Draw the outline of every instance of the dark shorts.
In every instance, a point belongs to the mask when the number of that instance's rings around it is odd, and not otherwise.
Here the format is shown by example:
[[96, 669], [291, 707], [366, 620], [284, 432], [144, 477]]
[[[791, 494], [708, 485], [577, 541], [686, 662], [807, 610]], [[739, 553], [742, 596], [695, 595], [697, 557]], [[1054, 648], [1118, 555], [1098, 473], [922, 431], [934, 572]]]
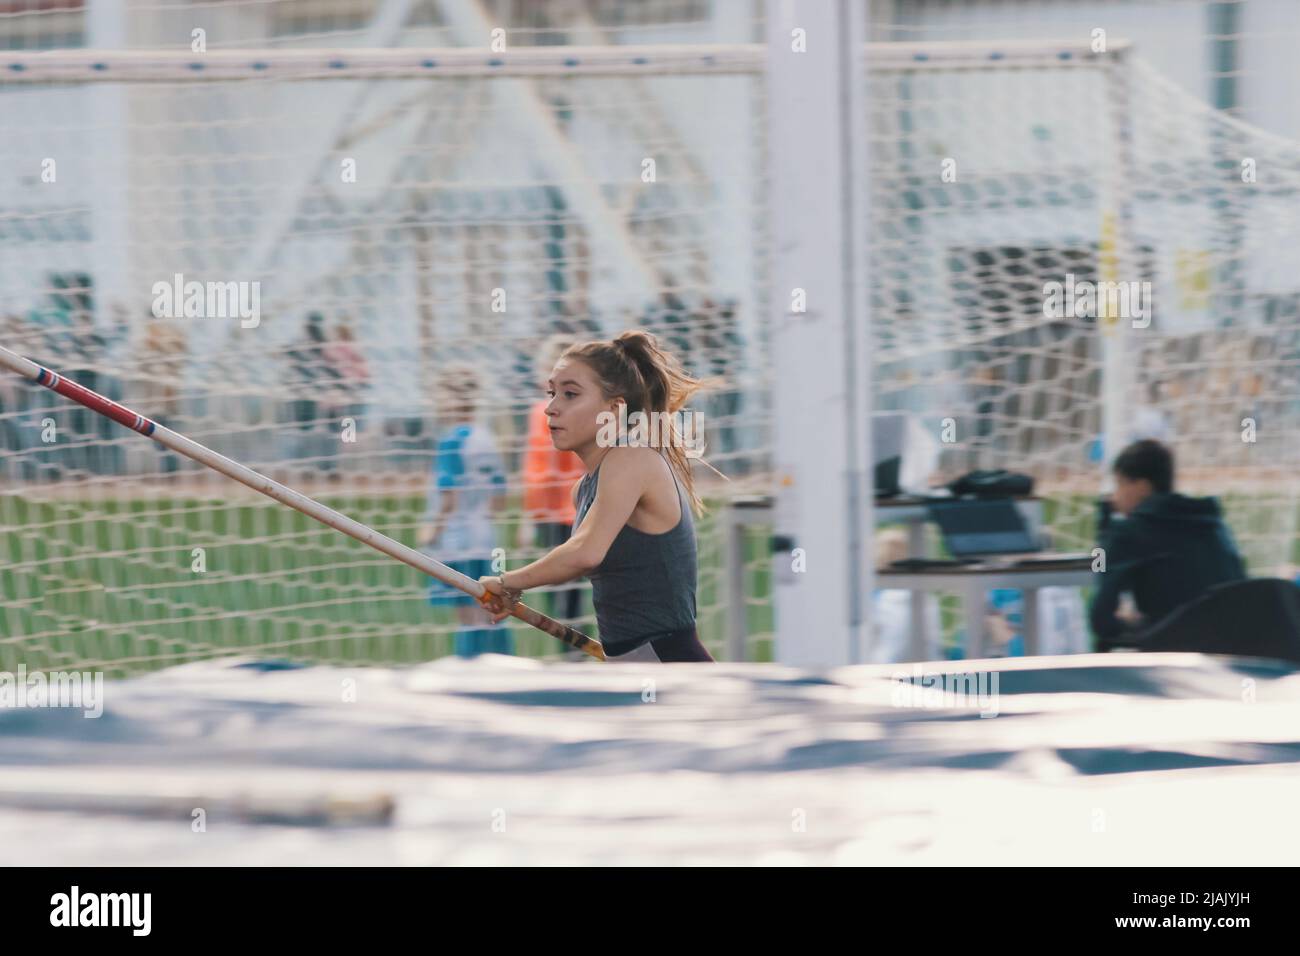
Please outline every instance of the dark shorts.
[[714, 659], [700, 641], [696, 627], [691, 627], [643, 640], [631, 642], [631, 646], [605, 645], [608, 660], [623, 662], [714, 662]]

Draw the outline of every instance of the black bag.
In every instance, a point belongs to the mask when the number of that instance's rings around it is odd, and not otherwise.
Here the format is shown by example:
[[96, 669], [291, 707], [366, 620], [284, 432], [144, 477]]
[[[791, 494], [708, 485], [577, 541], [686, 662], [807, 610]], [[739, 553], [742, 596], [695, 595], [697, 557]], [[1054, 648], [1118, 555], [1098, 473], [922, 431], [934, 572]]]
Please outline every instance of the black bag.
[[972, 495], [981, 499], [994, 499], [1016, 497], [1026, 497], [1032, 495], [1034, 480], [1031, 475], [1000, 470], [977, 470], [969, 472], [947, 485], [954, 497]]

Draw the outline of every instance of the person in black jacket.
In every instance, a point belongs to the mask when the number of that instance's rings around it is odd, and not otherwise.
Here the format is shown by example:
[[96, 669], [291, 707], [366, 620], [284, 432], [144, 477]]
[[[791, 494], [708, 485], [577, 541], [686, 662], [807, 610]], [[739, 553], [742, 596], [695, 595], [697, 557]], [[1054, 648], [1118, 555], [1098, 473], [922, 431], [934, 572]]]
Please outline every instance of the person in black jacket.
[[[1148, 439], [1131, 444], [1121, 452], [1114, 464], [1116, 487], [1112, 502], [1114, 511], [1126, 517], [1103, 528], [1100, 545], [1105, 554], [1105, 568], [1090, 608], [1090, 623], [1102, 650], [1140, 634], [1174, 610], [1196, 598], [1215, 585], [1245, 579], [1246, 572], [1214, 497], [1192, 498], [1174, 492], [1174, 459], [1171, 451], [1161, 443]], [[1120, 597], [1125, 592], [1132, 594], [1141, 620], [1129, 622], [1116, 615]]]

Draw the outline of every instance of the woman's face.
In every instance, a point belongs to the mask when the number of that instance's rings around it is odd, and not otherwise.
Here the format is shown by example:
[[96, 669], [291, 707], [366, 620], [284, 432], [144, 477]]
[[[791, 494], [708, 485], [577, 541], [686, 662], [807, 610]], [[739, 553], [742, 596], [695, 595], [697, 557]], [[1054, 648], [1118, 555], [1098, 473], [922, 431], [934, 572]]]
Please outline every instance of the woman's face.
[[595, 442], [600, 426], [598, 416], [602, 411], [615, 411], [618, 402], [604, 399], [595, 374], [585, 362], [575, 359], [562, 359], [557, 362], [546, 384], [547, 395], [551, 398], [545, 409], [554, 447], [559, 450], [579, 450]]

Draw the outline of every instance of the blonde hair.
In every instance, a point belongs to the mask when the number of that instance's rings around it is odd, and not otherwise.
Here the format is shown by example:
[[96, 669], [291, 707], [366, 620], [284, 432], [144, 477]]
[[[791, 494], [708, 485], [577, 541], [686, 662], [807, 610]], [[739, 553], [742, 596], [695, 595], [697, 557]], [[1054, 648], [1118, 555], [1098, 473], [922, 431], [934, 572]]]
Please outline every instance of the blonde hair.
[[[713, 383], [690, 376], [673, 355], [661, 349], [654, 335], [639, 329], [622, 333], [611, 341], [593, 341], [571, 346], [561, 357], [583, 361], [595, 374], [608, 401], [620, 397], [626, 402], [628, 416], [640, 411], [648, 416], [658, 413], [672, 414], [681, 410], [692, 396]], [[670, 465], [683, 483], [696, 517], [703, 514], [705, 507], [695, 491], [693, 479], [676, 422], [671, 420], [671, 438], [665, 449]]]

